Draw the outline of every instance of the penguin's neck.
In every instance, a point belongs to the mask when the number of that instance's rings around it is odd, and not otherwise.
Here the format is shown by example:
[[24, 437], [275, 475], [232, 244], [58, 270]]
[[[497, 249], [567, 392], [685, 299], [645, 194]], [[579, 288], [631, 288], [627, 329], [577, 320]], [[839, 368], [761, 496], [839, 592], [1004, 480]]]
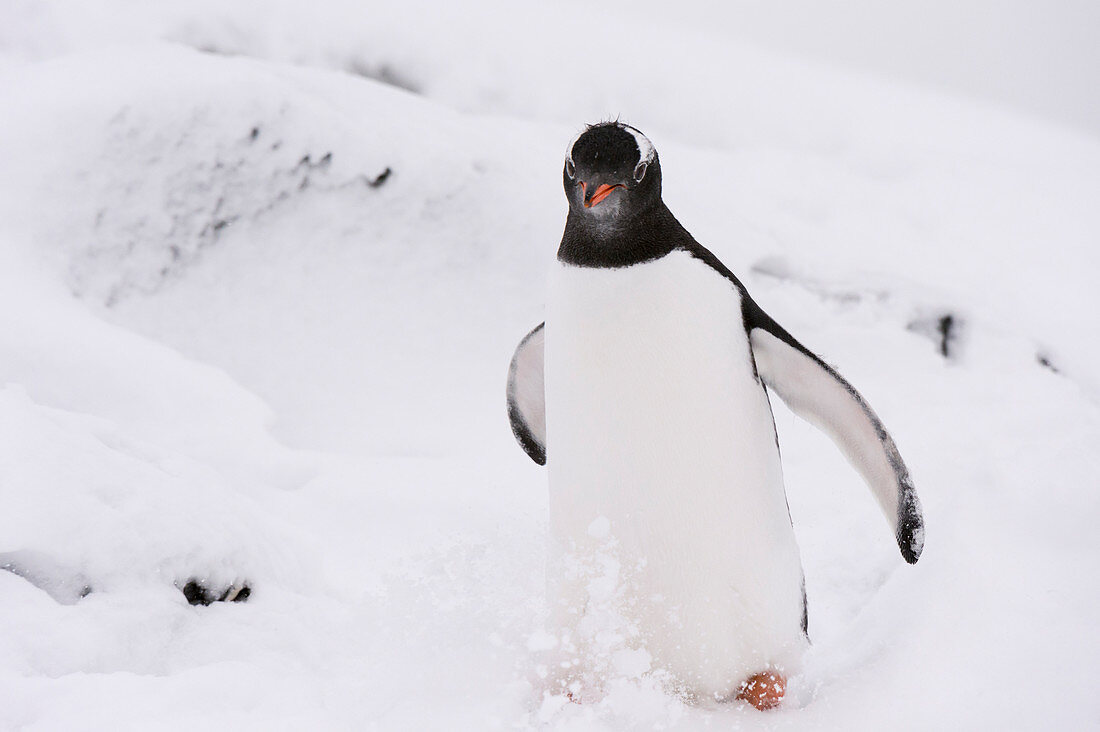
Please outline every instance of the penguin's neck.
[[620, 268], [658, 259], [677, 249], [690, 247], [695, 242], [691, 236], [675, 218], [663, 202], [659, 201], [635, 216], [604, 220], [599, 220], [582, 212], [570, 209], [557, 257], [560, 262], [576, 266], [600, 268]]

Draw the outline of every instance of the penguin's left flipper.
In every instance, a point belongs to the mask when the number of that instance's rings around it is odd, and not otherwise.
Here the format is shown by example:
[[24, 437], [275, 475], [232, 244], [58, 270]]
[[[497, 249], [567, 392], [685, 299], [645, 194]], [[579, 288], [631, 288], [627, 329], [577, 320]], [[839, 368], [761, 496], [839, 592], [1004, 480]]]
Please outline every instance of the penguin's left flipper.
[[520, 445], [532, 460], [541, 466], [546, 464], [546, 435], [544, 381], [544, 322], [526, 335], [517, 347], [510, 365], [507, 386], [507, 402], [509, 419], [513, 433]]
[[750, 326], [749, 336], [758, 373], [764, 384], [773, 389], [794, 412], [829, 435], [868, 484], [888, 519], [893, 521], [897, 543], [904, 559], [911, 564], [917, 561], [923, 548], [924, 534], [921, 506], [906, 467], [893, 440], [876, 414], [856, 389], [813, 353], [804, 347], [764, 312], [751, 302], [747, 320]]

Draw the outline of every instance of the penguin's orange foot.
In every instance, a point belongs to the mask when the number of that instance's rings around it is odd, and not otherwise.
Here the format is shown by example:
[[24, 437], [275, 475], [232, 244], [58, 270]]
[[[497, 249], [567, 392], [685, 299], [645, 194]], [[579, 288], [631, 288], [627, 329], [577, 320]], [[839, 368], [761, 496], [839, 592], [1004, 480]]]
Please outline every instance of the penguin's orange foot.
[[786, 690], [786, 678], [774, 672], [763, 672], [754, 675], [742, 682], [736, 698], [750, 703], [759, 710], [765, 710], [773, 708], [779, 705], [783, 698]]

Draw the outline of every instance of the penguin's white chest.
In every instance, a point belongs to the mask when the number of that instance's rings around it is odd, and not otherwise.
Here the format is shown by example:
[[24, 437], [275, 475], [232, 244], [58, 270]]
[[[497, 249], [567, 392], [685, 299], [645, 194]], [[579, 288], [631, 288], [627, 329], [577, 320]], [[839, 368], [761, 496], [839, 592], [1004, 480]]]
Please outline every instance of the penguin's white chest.
[[[707, 694], [725, 694], [745, 677], [770, 665], [793, 667], [803, 646], [801, 570], [785, 497], [771, 411], [766, 394], [756, 378], [737, 288], [687, 252], [674, 252], [658, 260], [619, 269], [585, 268], [559, 264], [551, 276], [546, 322], [545, 383], [551, 529], [561, 552], [582, 555], [612, 547], [630, 574], [629, 615], [650, 655], [685, 684]], [[583, 583], [558, 582], [561, 603], [576, 605], [569, 611], [583, 616], [586, 601]]]

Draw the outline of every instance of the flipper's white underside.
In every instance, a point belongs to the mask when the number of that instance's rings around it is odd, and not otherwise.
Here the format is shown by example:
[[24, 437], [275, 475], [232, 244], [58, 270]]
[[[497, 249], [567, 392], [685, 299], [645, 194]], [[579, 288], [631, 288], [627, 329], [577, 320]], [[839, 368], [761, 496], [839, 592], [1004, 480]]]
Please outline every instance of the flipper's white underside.
[[[920, 506], [895, 443], [871, 408], [857, 391], [837, 374], [817, 360], [761, 328], [751, 330], [750, 339], [760, 376], [795, 413], [826, 433], [840, 449], [866, 482], [896, 533], [907, 561], [915, 561], [923, 546], [923, 531], [920, 522]], [[909, 525], [906, 521], [918, 521], [917, 526]]]
[[507, 392], [509, 415], [514, 434], [525, 450], [538, 463], [545, 464], [546, 431], [544, 383], [544, 350], [545, 330], [541, 324], [530, 332], [517, 347], [510, 365]]

